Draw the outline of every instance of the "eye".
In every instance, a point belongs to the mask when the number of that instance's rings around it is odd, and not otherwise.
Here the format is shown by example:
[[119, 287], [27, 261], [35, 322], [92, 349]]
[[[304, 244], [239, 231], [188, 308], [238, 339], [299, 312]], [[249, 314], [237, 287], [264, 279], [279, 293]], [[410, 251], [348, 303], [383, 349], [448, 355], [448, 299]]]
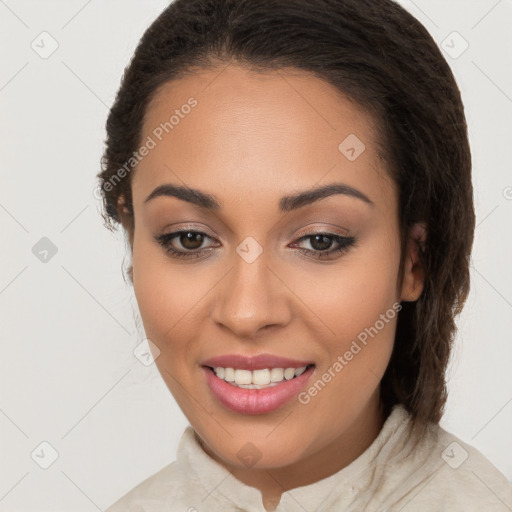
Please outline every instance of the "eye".
[[183, 230], [154, 236], [155, 240], [173, 257], [195, 258], [199, 257], [212, 250], [213, 247], [202, 247], [207, 240], [214, 240], [203, 232], [191, 230]]
[[343, 236], [331, 233], [314, 233], [302, 237], [291, 246], [296, 246], [304, 242], [308, 243], [312, 249], [303, 247], [299, 247], [300, 252], [310, 257], [319, 259], [328, 258], [333, 258], [349, 250], [355, 243], [355, 238], [350, 236]]
[[[211, 252], [215, 247], [219, 247], [221, 244], [203, 232], [192, 230], [182, 230], [158, 235], [154, 237], [157, 243], [162, 246], [167, 253], [172, 257], [181, 258], [198, 258]], [[333, 259], [350, 249], [355, 243], [355, 237], [343, 236], [331, 233], [313, 233], [301, 237], [290, 246], [297, 247], [300, 252], [311, 258], [322, 259]], [[311, 248], [301, 247], [299, 247], [307, 242]], [[204, 246], [209, 241], [213, 241], [213, 244]]]

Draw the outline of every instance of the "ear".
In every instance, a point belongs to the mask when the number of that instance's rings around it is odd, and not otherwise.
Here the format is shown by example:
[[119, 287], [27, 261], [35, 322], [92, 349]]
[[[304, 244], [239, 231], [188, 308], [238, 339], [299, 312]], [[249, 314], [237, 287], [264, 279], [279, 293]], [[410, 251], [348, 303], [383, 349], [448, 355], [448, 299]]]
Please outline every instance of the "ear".
[[124, 196], [120, 195], [117, 200], [117, 204], [116, 207], [119, 217], [124, 228], [126, 229], [129, 223], [128, 222], [129, 214], [129, 210], [126, 204], [126, 200]]
[[424, 287], [425, 272], [422, 264], [420, 260], [420, 248], [424, 245], [427, 234], [425, 223], [417, 223], [410, 229], [407, 241], [407, 247], [404, 265], [404, 272], [401, 296], [400, 300], [414, 302], [420, 297]]
[[126, 270], [126, 274], [128, 277], [129, 281], [133, 287], [134, 284], [133, 279], [133, 266], [131, 263], [128, 268]]
[[[127, 248], [132, 254], [133, 250], [133, 232], [134, 228], [133, 223], [133, 219], [130, 215], [130, 211], [126, 205], [124, 197], [122, 196], [118, 197], [117, 210], [125, 233], [127, 244]], [[133, 286], [133, 266], [131, 262], [130, 262], [129, 266], [125, 268], [125, 272], [124, 275], [126, 281], [126, 275]], [[130, 258], [131, 261], [131, 255]]]
[[133, 215], [130, 210], [126, 204], [126, 201], [123, 195], [119, 195], [117, 203], [117, 211], [122, 225], [127, 235], [129, 241], [130, 247], [133, 247], [133, 236], [134, 224]]

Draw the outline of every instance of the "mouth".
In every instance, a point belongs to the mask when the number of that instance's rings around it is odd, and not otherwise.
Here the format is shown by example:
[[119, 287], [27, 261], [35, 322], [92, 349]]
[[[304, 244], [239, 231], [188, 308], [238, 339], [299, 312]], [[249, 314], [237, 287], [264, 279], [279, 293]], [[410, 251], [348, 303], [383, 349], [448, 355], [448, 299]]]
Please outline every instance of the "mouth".
[[268, 356], [262, 356], [258, 358], [242, 358], [234, 356], [229, 358], [221, 358], [225, 361], [229, 360], [232, 366], [218, 364], [221, 359], [205, 361], [200, 368], [206, 380], [207, 385], [214, 398], [222, 405], [232, 411], [242, 414], [248, 414], [257, 415], [271, 412], [285, 405], [298, 395], [306, 385], [315, 370], [315, 364], [307, 362], [272, 358], [274, 364], [263, 364], [269, 362]]
[[246, 389], [264, 389], [278, 385], [283, 382], [292, 380], [303, 374], [305, 371], [314, 366], [313, 363], [296, 368], [292, 367], [282, 368], [270, 368], [251, 370], [227, 367], [213, 367], [205, 366], [218, 378], [235, 387]]

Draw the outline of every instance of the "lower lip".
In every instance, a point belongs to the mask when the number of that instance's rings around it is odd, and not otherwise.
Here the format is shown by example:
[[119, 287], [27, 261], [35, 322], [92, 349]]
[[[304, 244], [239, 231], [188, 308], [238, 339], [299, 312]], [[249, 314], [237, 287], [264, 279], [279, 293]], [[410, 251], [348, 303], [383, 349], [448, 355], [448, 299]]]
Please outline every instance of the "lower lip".
[[248, 389], [236, 387], [217, 377], [211, 369], [207, 367], [202, 367], [201, 370], [206, 378], [209, 389], [213, 394], [225, 407], [238, 413], [255, 415], [267, 413], [275, 410], [287, 403], [294, 397], [298, 395], [314, 371], [315, 367], [311, 366], [299, 376], [287, 381], [284, 381], [276, 385], [261, 389]]

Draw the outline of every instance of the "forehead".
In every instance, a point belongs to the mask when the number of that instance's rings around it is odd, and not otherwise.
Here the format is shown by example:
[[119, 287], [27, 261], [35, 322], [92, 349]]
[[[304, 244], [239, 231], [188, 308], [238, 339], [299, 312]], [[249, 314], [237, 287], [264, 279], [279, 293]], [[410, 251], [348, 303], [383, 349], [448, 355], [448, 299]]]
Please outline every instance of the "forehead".
[[142, 194], [164, 182], [182, 180], [189, 186], [210, 185], [218, 191], [224, 188], [239, 193], [261, 190], [265, 183], [272, 185], [271, 190], [289, 190], [295, 186], [302, 188], [321, 182], [343, 181], [364, 189], [382, 185], [383, 163], [378, 155], [377, 135], [372, 117], [332, 85], [308, 73], [297, 70], [256, 72], [231, 64], [226, 66], [198, 71], [167, 83], [158, 90], [146, 111], [141, 138], [142, 144], [151, 138], [154, 146], [137, 166], [133, 177], [134, 203], [142, 200]]

